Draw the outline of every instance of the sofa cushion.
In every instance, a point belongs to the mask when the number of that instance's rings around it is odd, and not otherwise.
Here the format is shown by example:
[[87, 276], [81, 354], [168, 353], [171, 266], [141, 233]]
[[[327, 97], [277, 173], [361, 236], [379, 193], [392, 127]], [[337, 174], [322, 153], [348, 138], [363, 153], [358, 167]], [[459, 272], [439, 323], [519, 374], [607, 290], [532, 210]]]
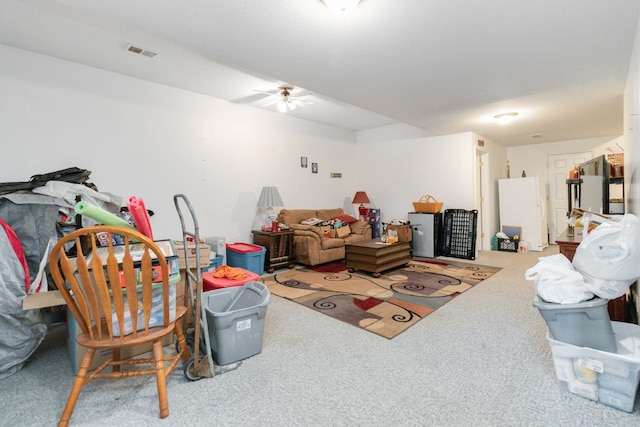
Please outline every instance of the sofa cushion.
[[362, 234], [364, 233], [364, 229], [369, 225], [368, 222], [359, 220], [355, 222], [350, 224], [351, 233], [354, 234]]
[[321, 241], [321, 247], [323, 250], [326, 249], [337, 248], [342, 247], [345, 245], [345, 241], [343, 239], [339, 238], [326, 238]]
[[358, 221], [358, 219], [350, 215], [346, 214], [341, 214], [331, 217], [332, 220], [339, 220], [347, 224], [350, 224]]
[[334, 216], [344, 214], [344, 212], [342, 208], [337, 208], [335, 209], [331, 209], [317, 210], [313, 216], [324, 220], [328, 220], [332, 218]]
[[316, 210], [306, 209], [298, 209], [294, 210], [282, 209], [278, 216], [278, 222], [289, 225], [294, 224], [300, 224], [302, 221], [316, 216]]

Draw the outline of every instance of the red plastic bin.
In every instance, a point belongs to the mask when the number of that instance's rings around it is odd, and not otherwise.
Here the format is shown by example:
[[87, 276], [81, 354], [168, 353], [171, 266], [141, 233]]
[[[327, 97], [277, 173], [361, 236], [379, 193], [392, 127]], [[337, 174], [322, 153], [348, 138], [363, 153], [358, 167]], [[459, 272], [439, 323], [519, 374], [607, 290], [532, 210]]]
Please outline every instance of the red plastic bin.
[[[245, 269], [242, 269], [246, 274], [245, 278], [236, 280], [225, 278], [217, 278], [213, 276], [216, 271], [210, 271], [203, 274], [203, 291], [208, 291], [225, 288], [237, 286], [241, 286], [250, 281], [259, 281], [259, 275]], [[234, 268], [241, 269], [236, 267]]]
[[231, 251], [244, 254], [245, 253], [257, 252], [262, 250], [263, 248], [262, 246], [246, 243], [233, 243], [231, 244], [226, 244], [227, 251]]

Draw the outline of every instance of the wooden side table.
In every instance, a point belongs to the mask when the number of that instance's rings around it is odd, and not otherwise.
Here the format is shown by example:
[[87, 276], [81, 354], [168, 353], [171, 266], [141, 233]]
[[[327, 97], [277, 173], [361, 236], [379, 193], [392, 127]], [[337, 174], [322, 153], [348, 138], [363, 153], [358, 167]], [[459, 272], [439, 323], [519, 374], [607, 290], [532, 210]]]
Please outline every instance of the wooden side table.
[[296, 257], [293, 248], [293, 238], [294, 230], [276, 231], [278, 232], [254, 230], [252, 231], [254, 244], [262, 246], [266, 248], [265, 259], [265, 270], [269, 273], [273, 273], [276, 267], [286, 266], [289, 268], [294, 268]]
[[574, 228], [573, 236], [568, 236], [566, 229], [556, 240], [557, 245], [558, 243], [559, 248], [559, 252], [567, 257], [571, 262], [575, 254], [578, 246], [582, 241], [582, 233], [578, 234], [576, 229]]

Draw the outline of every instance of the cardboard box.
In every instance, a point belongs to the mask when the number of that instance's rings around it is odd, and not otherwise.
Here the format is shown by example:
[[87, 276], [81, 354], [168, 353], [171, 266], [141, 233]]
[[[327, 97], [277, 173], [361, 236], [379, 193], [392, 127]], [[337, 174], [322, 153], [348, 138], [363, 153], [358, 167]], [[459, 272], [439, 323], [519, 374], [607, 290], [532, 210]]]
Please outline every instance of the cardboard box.
[[67, 305], [61, 294], [58, 290], [49, 290], [47, 291], [28, 295], [23, 299], [22, 304], [23, 310], [37, 309], [56, 306], [63, 305]]
[[319, 235], [323, 238], [330, 238], [331, 236], [331, 231], [332, 229], [330, 225], [325, 225], [327, 226], [313, 226], [318, 230], [316, 230]]
[[180, 273], [180, 281], [176, 285], [176, 304], [185, 306], [187, 308], [187, 312], [183, 317], [183, 325], [185, 332], [188, 327], [194, 327], [194, 321], [193, 308], [191, 304], [191, 298], [189, 292], [186, 287], [186, 273], [184, 269]]
[[387, 226], [387, 230], [396, 230], [398, 237], [398, 242], [412, 242], [412, 230], [411, 226], [407, 225], [394, 225], [390, 224]]
[[[88, 349], [77, 344], [76, 338], [81, 332], [74, 317], [67, 308], [67, 347], [71, 365], [74, 374], [77, 374], [83, 359]], [[153, 343], [148, 343], [122, 348], [121, 353], [121, 359], [123, 360], [152, 351]], [[89, 370], [94, 370], [108, 359], [112, 353], [112, 349], [99, 349], [96, 352]], [[169, 334], [162, 339], [163, 346], [174, 344], [174, 334]]]
[[[211, 253], [211, 246], [202, 243], [199, 245], [200, 257], [200, 268], [204, 268], [210, 265], [211, 261], [210, 257]], [[175, 241], [174, 243], [178, 257], [178, 268], [182, 270], [186, 268], [187, 263], [185, 260], [185, 256], [184, 245], [182, 241]], [[187, 243], [187, 257], [189, 268], [196, 268], [196, 248], [195, 243]]]
[[336, 237], [341, 238], [343, 238], [349, 235], [351, 231], [349, 225], [345, 225], [345, 226], [335, 229], [336, 235]]

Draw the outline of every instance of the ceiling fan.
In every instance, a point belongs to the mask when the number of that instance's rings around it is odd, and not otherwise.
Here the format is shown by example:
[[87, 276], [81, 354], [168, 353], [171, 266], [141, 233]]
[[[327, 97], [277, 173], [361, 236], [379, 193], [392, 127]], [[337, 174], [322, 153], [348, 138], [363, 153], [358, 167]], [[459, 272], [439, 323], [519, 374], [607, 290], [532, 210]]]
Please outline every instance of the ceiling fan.
[[298, 106], [306, 107], [308, 105], [313, 105], [314, 103], [303, 98], [294, 96], [292, 94], [294, 88], [290, 86], [280, 86], [277, 93], [266, 92], [262, 91], [256, 91], [268, 95], [274, 98], [262, 106], [268, 106], [276, 104], [279, 112], [285, 113], [289, 111], [292, 111]]

